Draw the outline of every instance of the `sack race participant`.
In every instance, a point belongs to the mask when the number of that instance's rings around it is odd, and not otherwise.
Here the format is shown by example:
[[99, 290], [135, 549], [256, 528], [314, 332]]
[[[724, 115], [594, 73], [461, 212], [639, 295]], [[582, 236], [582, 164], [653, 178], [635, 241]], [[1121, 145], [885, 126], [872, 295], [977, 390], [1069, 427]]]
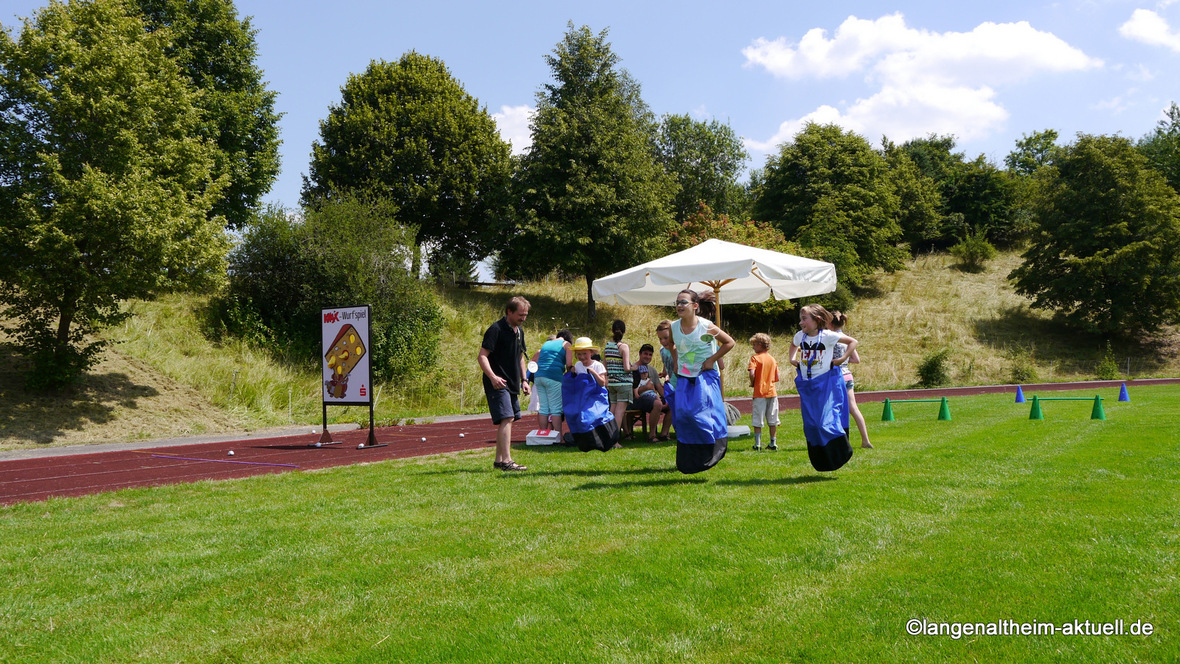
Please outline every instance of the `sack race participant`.
[[592, 450], [607, 451], [619, 444], [621, 433], [611, 411], [606, 386], [606, 368], [600, 363], [592, 359], [593, 352], [597, 350], [589, 338], [581, 337], [575, 340], [572, 348], [577, 361], [572, 370], [564, 375], [562, 381], [562, 408], [571, 434], [579, 449], [584, 452]]
[[[849, 414], [846, 390], [841, 369], [833, 369], [849, 359], [857, 344], [855, 339], [828, 329], [832, 315], [819, 305], [806, 305], [800, 311], [800, 332], [794, 336], [790, 349], [790, 363], [798, 369], [795, 383], [799, 394], [804, 433], [812, 466], [818, 471], [832, 471], [841, 467], [851, 459], [853, 451], [848, 438]], [[848, 350], [841, 358], [833, 359], [836, 343], [847, 344]]]
[[674, 390], [666, 391], [666, 400], [672, 407], [672, 419], [677, 435], [677, 469], [684, 474], [698, 473], [714, 467], [727, 453], [728, 426], [717, 363], [735, 344], [732, 338], [709, 320], [698, 316], [703, 311], [711, 315], [714, 307], [712, 292], [706, 291], [699, 295], [689, 289], [677, 294], [676, 307], [679, 320], [672, 323], [673, 355], [677, 377]]
[[852, 458], [853, 450], [848, 439], [849, 415], [847, 404], [847, 394], [841, 371], [830, 371], [817, 378], [808, 381], [797, 377], [795, 383], [799, 394], [804, 433], [812, 466], [818, 471], [832, 471], [840, 468]]

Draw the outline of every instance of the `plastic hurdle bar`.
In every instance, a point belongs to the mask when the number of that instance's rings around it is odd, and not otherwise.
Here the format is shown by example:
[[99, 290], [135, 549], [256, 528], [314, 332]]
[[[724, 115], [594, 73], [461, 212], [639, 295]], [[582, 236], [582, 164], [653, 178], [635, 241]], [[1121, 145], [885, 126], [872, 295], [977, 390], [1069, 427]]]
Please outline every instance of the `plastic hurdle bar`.
[[946, 396], [940, 399], [917, 399], [895, 400], [885, 399], [882, 418], [882, 421], [896, 421], [892, 407], [893, 404], [922, 402], [941, 403], [937, 420], [944, 421], [952, 421], [949, 406]]
[[1093, 405], [1090, 419], [1095, 420], [1106, 420], [1101, 396], [1097, 394], [1094, 398], [1086, 397], [1041, 397], [1034, 395], [1032, 399], [1029, 420], [1044, 420], [1043, 411], [1041, 406], [1041, 402], [1048, 401], [1092, 401]]

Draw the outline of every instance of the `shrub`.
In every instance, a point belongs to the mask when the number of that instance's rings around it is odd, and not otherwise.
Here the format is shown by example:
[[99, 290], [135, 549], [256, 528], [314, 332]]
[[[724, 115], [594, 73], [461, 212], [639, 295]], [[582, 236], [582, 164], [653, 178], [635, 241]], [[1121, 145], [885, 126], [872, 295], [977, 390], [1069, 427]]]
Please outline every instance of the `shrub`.
[[1110, 343], [1107, 340], [1105, 353], [1099, 362], [1096, 369], [1096, 377], [1100, 380], [1116, 380], [1121, 378], [1121, 374]]
[[1020, 349], [1015, 349], [1010, 354], [1010, 358], [1012, 363], [1010, 371], [1010, 381], [1015, 384], [1020, 384], [1036, 382], [1039, 378], [1036, 368], [1035, 357], [1034, 353], [1030, 350]]
[[971, 272], [982, 272], [986, 267], [986, 263], [997, 255], [997, 249], [987, 240], [985, 231], [978, 228], [966, 234], [957, 244], [950, 248], [951, 254], [957, 258], [963, 270]]
[[1035, 365], [1017, 362], [1012, 365], [1010, 376], [1010, 381], [1014, 384], [1023, 384], [1036, 382], [1039, 378], [1038, 372], [1036, 370]]
[[325, 307], [371, 304], [373, 317], [370, 329], [374, 378], [380, 380], [413, 375], [429, 369], [436, 363], [442, 314], [432, 290], [409, 273], [413, 231], [396, 224], [393, 205], [379, 199], [347, 196], [320, 203], [306, 210], [300, 220], [280, 208], [270, 208], [246, 229], [241, 242], [230, 256], [230, 283], [228, 291], [210, 303], [211, 331], [222, 331], [316, 365], [320, 349], [320, 310]]
[[948, 347], [926, 355], [917, 370], [919, 387], [933, 387], [950, 384], [951, 380], [949, 369], [949, 359], [951, 351]]

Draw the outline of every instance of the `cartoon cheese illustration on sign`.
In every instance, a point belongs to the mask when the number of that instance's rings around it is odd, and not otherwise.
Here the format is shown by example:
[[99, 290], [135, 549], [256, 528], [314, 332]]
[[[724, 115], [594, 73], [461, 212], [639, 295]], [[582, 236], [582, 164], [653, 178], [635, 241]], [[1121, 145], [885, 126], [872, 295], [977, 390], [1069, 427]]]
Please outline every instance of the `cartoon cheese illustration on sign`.
[[352, 324], [346, 324], [336, 337], [328, 351], [324, 356], [328, 367], [332, 373], [331, 379], [325, 382], [329, 395], [335, 398], [344, 398], [347, 392], [349, 374], [355, 367], [366, 351], [360, 336]]

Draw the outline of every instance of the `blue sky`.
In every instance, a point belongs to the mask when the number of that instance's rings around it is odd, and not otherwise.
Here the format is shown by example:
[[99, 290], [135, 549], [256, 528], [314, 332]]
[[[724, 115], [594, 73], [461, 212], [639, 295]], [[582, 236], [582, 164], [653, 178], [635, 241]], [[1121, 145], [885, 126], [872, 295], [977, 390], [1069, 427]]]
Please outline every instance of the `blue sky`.
[[[882, 134], [897, 142], [932, 133], [953, 134], [970, 158], [982, 153], [998, 165], [1022, 135], [1052, 127], [1068, 142], [1077, 132], [1119, 134], [1136, 139], [1153, 128], [1171, 101], [1180, 101], [1180, 1], [1128, 0], [996, 1], [980, 3], [916, 0], [897, 2], [651, 2], [482, 2], [239, 0], [236, 5], [258, 31], [259, 61], [281, 112], [282, 172], [266, 200], [294, 207], [319, 123], [351, 73], [360, 73], [372, 59], [395, 60], [410, 49], [443, 59], [463, 86], [494, 114], [503, 134], [518, 152], [528, 146], [527, 118], [539, 86], [550, 79], [543, 57], [551, 52], [571, 21], [598, 31], [607, 28], [615, 54], [642, 86], [643, 97], [656, 114], [681, 113], [728, 123], [746, 141], [751, 167], [761, 166], [775, 145], [790, 139], [806, 120], [834, 122], [860, 133], [878, 146]], [[30, 0], [8, 0], [0, 19], [8, 27], [46, 3]]]

